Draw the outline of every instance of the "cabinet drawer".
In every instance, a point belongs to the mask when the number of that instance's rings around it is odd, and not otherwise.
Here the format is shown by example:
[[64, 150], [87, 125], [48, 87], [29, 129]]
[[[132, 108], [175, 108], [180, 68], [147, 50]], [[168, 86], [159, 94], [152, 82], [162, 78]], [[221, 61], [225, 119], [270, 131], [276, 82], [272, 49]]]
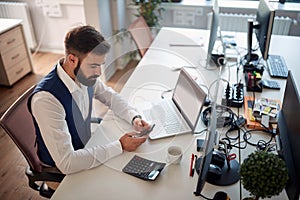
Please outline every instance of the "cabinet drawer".
[[17, 46], [22, 43], [23, 43], [23, 38], [21, 28], [21, 26], [18, 26], [13, 29], [4, 33], [0, 36], [0, 51], [3, 52], [4, 52], [12, 48]]
[[24, 59], [24, 60], [20, 62], [15, 66], [7, 70], [7, 77], [9, 84], [10, 85], [11, 85], [28, 73], [31, 71], [30, 63], [28, 59]]
[[2, 56], [2, 60], [4, 65], [4, 68], [7, 70], [12, 67], [18, 63], [26, 57], [27, 57], [27, 53], [26, 48], [24, 44], [22, 44], [17, 47], [10, 50], [1, 55]]

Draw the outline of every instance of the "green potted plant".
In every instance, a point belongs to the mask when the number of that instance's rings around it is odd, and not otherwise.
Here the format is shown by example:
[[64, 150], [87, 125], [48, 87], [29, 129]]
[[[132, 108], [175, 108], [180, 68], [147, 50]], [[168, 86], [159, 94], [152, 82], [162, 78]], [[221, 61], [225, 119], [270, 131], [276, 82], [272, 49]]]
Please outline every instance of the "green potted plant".
[[256, 199], [270, 197], [277, 195], [283, 190], [287, 182], [288, 178], [288, 174], [286, 166], [284, 161], [276, 155], [272, 153], [265, 151], [255, 151], [248, 156], [240, 166], [240, 171], [241, 181], [245, 189], [250, 192], [253, 197], [252, 199]]
[[161, 19], [161, 14], [164, 9], [164, 8], [161, 7], [162, 0], [132, 0], [132, 5], [136, 5], [137, 7], [137, 13], [139, 13], [134, 16], [140, 17], [138, 16], [143, 16], [146, 22], [149, 27], [159, 27], [159, 19]]
[[[147, 24], [150, 28], [152, 31], [152, 35], [156, 35], [160, 27], [159, 21], [161, 18], [161, 14], [164, 9], [161, 6], [162, 0], [131, 0], [131, 1], [130, 5], [134, 6], [136, 8], [137, 12], [133, 15], [137, 17], [142, 16], [143, 16]], [[117, 45], [125, 46], [130, 45], [130, 42], [132, 42], [131, 37], [129, 33], [126, 28], [122, 28], [122, 29], [114, 31], [114, 37], [116, 46]], [[129, 61], [137, 58], [138, 51], [131, 51], [117, 59], [117, 62], [119, 66], [127, 65], [123, 63], [128, 63]]]

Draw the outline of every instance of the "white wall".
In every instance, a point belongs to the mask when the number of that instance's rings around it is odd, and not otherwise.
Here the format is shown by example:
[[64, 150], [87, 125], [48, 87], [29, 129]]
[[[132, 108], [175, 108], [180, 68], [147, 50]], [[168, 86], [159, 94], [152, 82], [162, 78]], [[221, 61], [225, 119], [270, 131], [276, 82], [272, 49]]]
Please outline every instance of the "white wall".
[[113, 34], [112, 16], [111, 11], [111, 4], [110, 0], [98, 0], [98, 16], [100, 24], [100, 31], [102, 35], [106, 38], [111, 45], [111, 49], [106, 58], [104, 69], [102, 72], [102, 78], [105, 80], [109, 80], [116, 70], [115, 63], [115, 52], [113, 44], [113, 41], [111, 41], [111, 38]]
[[[136, 8], [128, 6], [131, 0], [50, 0], [3, 0], [6, 1], [12, 1], [27, 2], [30, 8], [31, 12], [35, 35], [39, 45], [37, 50], [58, 53], [63, 53], [63, 42], [66, 32], [75, 25], [88, 23], [94, 26], [102, 32], [107, 37], [113, 36], [113, 30], [118, 30], [122, 28], [127, 28], [129, 23], [134, 19], [133, 15], [136, 11]], [[184, 0], [179, 4], [174, 3], [170, 5], [164, 4], [166, 10], [163, 14], [163, 20], [161, 25], [172, 26], [178, 26], [172, 22], [174, 22], [174, 11], [178, 9], [197, 13], [202, 10], [202, 13], [196, 15], [195, 20], [195, 28], [206, 28], [206, 14], [211, 8], [210, 1], [205, 1], [203, 5], [199, 6], [191, 5], [189, 4], [185, 5], [184, 2], [189, 0]], [[51, 17], [44, 14], [42, 7], [36, 4], [36, 2], [51, 3], [55, 2], [60, 3], [61, 17]], [[300, 20], [300, 11], [291, 11], [291, 10], [286, 3], [284, 8], [279, 8], [278, 14], [293, 17], [291, 18]], [[300, 35], [300, 21], [296, 21], [299, 23], [293, 25], [290, 31], [290, 35]], [[227, 12], [231, 11], [227, 5], [220, 9]], [[246, 13], [246, 8], [239, 8], [241, 10]], [[253, 12], [256, 5], [248, 11]], [[197, 1], [197, 5], [201, 2]], [[236, 12], [237, 8], [234, 9]]]
[[[45, 4], [58, 2], [60, 6], [61, 13], [61, 17], [54, 17], [46, 16], [43, 11], [43, 7], [36, 4], [37, 0], [16, 0], [22, 2], [27, 2], [29, 6], [33, 24], [35, 34], [38, 44], [36, 51], [42, 51], [58, 53], [64, 53], [64, 38], [66, 33], [69, 29], [78, 24], [85, 24], [86, 22], [82, 0], [40, 0]], [[15, 0], [7, 0], [10, 1], [17, 1]]]
[[113, 29], [112, 8], [112, 2], [109, 0], [84, 0], [84, 6], [86, 19], [86, 23], [95, 26], [108, 41], [111, 45], [111, 49], [106, 58], [104, 69], [102, 70], [102, 74], [101, 78], [106, 81], [109, 80], [116, 70], [115, 61], [115, 51], [112, 39], [111, 40], [113, 33]]
[[[207, 13], [211, 12], [212, 6], [212, 1], [204, 0], [182, 0], [182, 3], [163, 3], [162, 7], [166, 10], [162, 12], [162, 20], [160, 24], [163, 26], [179, 27], [194, 28], [198, 28], [205, 29], [207, 26]], [[272, 2], [272, 6], [276, 9], [276, 16], [287, 16], [294, 20], [293, 21], [288, 35], [296, 36], [300, 36], [300, 3], [289, 3], [281, 4], [277, 2]], [[220, 12], [227, 13], [234, 13], [255, 14], [258, 6], [259, 1], [233, 0], [219, 0]], [[127, 19], [133, 20], [132, 16], [136, 11], [136, 6], [128, 6], [127, 9], [128, 15]], [[129, 5], [132, 0], [127, 0]], [[180, 19], [177, 22], [176, 19]], [[188, 23], [192, 21], [194, 23]]]
[[98, 11], [99, 13], [98, 6], [98, 1], [96, 0], [83, 0], [85, 16], [86, 20], [86, 23], [93, 26], [98, 30], [100, 30], [100, 20], [98, 16]]

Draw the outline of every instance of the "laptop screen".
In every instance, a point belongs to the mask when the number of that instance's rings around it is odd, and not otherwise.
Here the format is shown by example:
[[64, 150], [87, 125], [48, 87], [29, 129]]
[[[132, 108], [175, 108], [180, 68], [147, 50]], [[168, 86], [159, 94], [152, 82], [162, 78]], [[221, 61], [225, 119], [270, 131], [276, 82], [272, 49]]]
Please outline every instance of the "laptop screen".
[[177, 107], [193, 131], [198, 121], [204, 102], [206, 98], [206, 94], [202, 89], [193, 79], [183, 68], [181, 71], [173, 93], [172, 99]]

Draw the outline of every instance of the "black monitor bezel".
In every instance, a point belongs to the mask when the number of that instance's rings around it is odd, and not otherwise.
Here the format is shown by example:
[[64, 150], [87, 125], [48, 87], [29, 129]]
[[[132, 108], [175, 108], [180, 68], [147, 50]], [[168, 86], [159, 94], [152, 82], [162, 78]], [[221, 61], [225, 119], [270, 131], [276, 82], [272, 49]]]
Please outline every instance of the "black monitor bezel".
[[267, 0], [260, 0], [256, 15], [256, 20], [254, 26], [254, 30], [259, 46], [262, 56], [263, 59], [266, 60], [268, 59], [269, 49], [272, 33], [275, 15], [275, 11], [274, 9]]
[[267, 0], [260, 0], [259, 4], [257, 9], [256, 18], [255, 20], [251, 19], [248, 20], [248, 25], [247, 44], [247, 48], [246, 63], [244, 63], [244, 67], [251, 66], [250, 68], [253, 70], [252, 64], [257, 65], [254, 63], [258, 61], [259, 56], [253, 52], [252, 46], [253, 32], [254, 31], [259, 47], [261, 54], [263, 59], [266, 60], [268, 59], [269, 51], [271, 40], [275, 15], [275, 11], [272, 7]]
[[280, 140], [280, 148], [278, 154], [282, 157], [285, 162], [288, 169], [289, 177], [288, 183], [287, 183], [285, 188], [288, 198], [293, 200], [295, 199], [299, 199], [300, 193], [300, 161], [299, 156], [297, 157], [299, 151], [300, 133], [299, 131], [300, 127], [297, 123], [297, 120], [300, 116], [300, 99], [299, 92], [296, 85], [295, 80], [293, 76], [291, 71], [289, 71], [283, 100], [282, 107], [279, 113], [278, 118], [278, 133]]

